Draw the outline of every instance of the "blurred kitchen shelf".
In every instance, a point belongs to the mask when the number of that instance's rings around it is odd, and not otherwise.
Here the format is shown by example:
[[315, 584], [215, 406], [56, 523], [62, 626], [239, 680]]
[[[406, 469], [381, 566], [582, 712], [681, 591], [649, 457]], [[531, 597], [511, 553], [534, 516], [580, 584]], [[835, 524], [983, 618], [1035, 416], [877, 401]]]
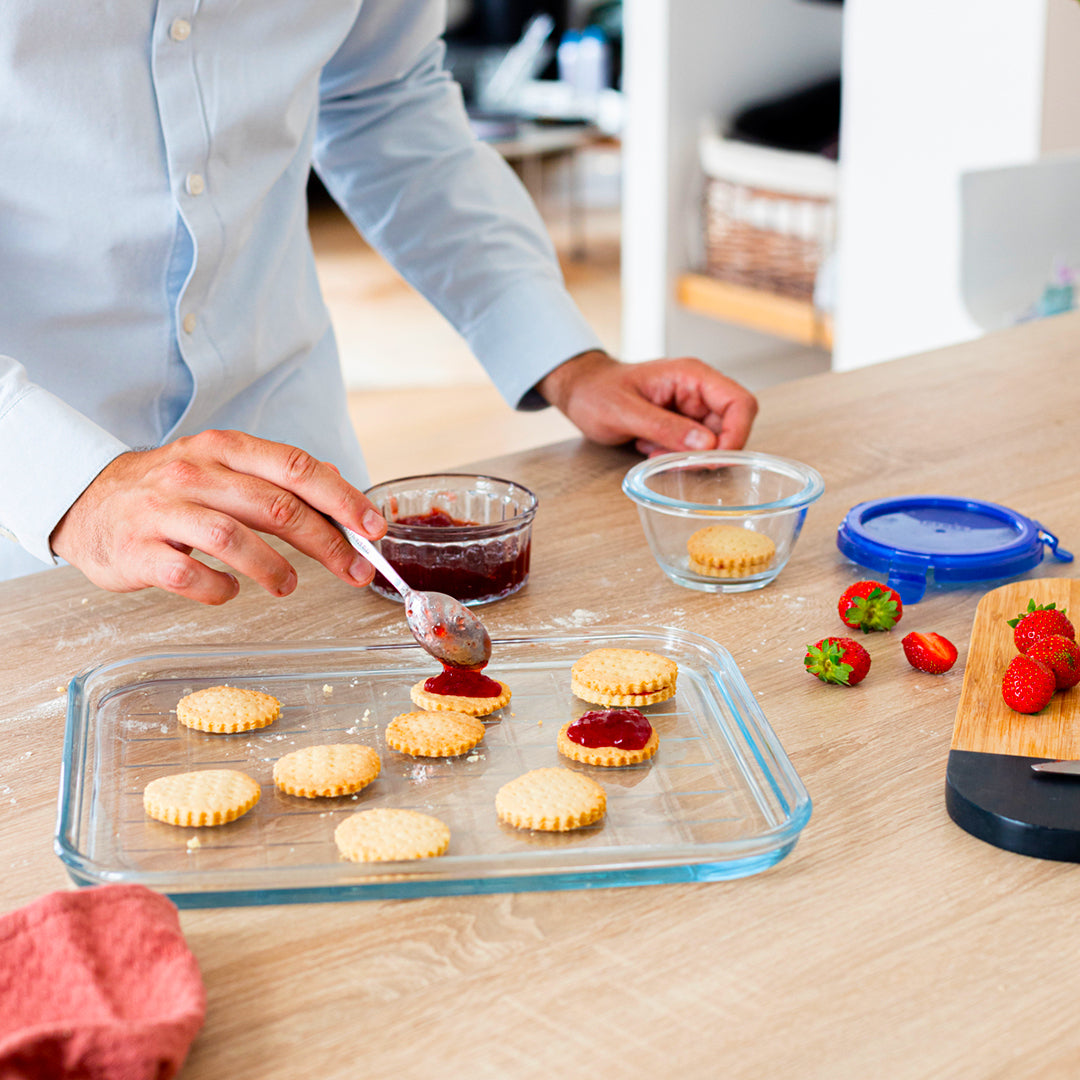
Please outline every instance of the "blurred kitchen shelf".
[[828, 349], [832, 348], [832, 323], [830, 318], [814, 307], [812, 303], [730, 283], [702, 274], [685, 272], [676, 280], [676, 296], [679, 304], [685, 309], [730, 323], [767, 333], [804, 345]]

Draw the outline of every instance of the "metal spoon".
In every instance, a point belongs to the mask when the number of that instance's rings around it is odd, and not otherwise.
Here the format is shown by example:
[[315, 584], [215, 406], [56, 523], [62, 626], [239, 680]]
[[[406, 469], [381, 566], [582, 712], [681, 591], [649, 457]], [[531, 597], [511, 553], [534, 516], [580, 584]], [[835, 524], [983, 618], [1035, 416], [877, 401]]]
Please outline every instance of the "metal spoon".
[[419, 591], [410, 588], [372, 542], [334, 520], [335, 525], [354, 548], [373, 564], [403, 597], [406, 620], [415, 639], [435, 658], [452, 667], [477, 669], [487, 664], [491, 653], [491, 639], [481, 620], [458, 600], [444, 593]]

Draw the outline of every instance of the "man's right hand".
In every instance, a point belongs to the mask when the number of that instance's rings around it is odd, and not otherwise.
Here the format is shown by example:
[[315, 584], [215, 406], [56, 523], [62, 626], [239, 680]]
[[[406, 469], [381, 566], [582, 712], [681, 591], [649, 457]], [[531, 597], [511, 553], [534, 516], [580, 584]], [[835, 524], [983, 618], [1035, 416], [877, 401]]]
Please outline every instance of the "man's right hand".
[[61, 519], [50, 537], [53, 551], [102, 588], [123, 593], [155, 586], [207, 604], [221, 604], [236, 596], [240, 584], [234, 575], [210, 568], [190, 555], [194, 549], [216, 558], [276, 596], [289, 595], [298, 583], [293, 565], [256, 533], [273, 534], [321, 563], [342, 580], [357, 586], [369, 584], [375, 572], [327, 519], [327, 515], [373, 540], [384, 534], [386, 522], [361, 492], [342, 479], [335, 468], [296, 448], [232, 431], [206, 431], [151, 450], [126, 452], [107, 465]]

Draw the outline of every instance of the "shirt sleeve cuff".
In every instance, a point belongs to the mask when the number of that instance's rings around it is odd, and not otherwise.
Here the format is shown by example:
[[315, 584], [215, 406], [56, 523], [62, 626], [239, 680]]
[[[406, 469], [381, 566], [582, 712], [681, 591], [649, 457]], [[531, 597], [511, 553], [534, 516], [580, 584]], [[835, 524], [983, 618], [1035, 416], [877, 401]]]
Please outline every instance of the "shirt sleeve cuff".
[[537, 383], [563, 362], [583, 352], [605, 348], [566, 292], [561, 282], [540, 280], [513, 287], [502, 293], [464, 333], [470, 347], [508, 403], [516, 409], [533, 410], [545, 407], [547, 403], [534, 389]]
[[58, 560], [49, 546], [49, 536], [64, 514], [107, 464], [131, 448], [45, 389], [27, 382], [0, 417], [0, 535], [15, 541], [43, 563], [56, 564]]

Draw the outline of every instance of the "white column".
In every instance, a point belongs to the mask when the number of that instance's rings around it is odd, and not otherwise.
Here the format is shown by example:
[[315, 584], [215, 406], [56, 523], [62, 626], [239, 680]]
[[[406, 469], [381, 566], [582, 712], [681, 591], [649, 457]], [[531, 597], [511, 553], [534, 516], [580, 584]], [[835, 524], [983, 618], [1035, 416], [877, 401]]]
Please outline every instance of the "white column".
[[844, 370], [973, 338], [981, 332], [962, 304], [960, 282], [960, 177], [965, 171], [1033, 161], [1040, 154], [1046, 0], [907, 0], [902, 4], [849, 0], [844, 6], [843, 104], [839, 212], [839, 266], [833, 368]]

